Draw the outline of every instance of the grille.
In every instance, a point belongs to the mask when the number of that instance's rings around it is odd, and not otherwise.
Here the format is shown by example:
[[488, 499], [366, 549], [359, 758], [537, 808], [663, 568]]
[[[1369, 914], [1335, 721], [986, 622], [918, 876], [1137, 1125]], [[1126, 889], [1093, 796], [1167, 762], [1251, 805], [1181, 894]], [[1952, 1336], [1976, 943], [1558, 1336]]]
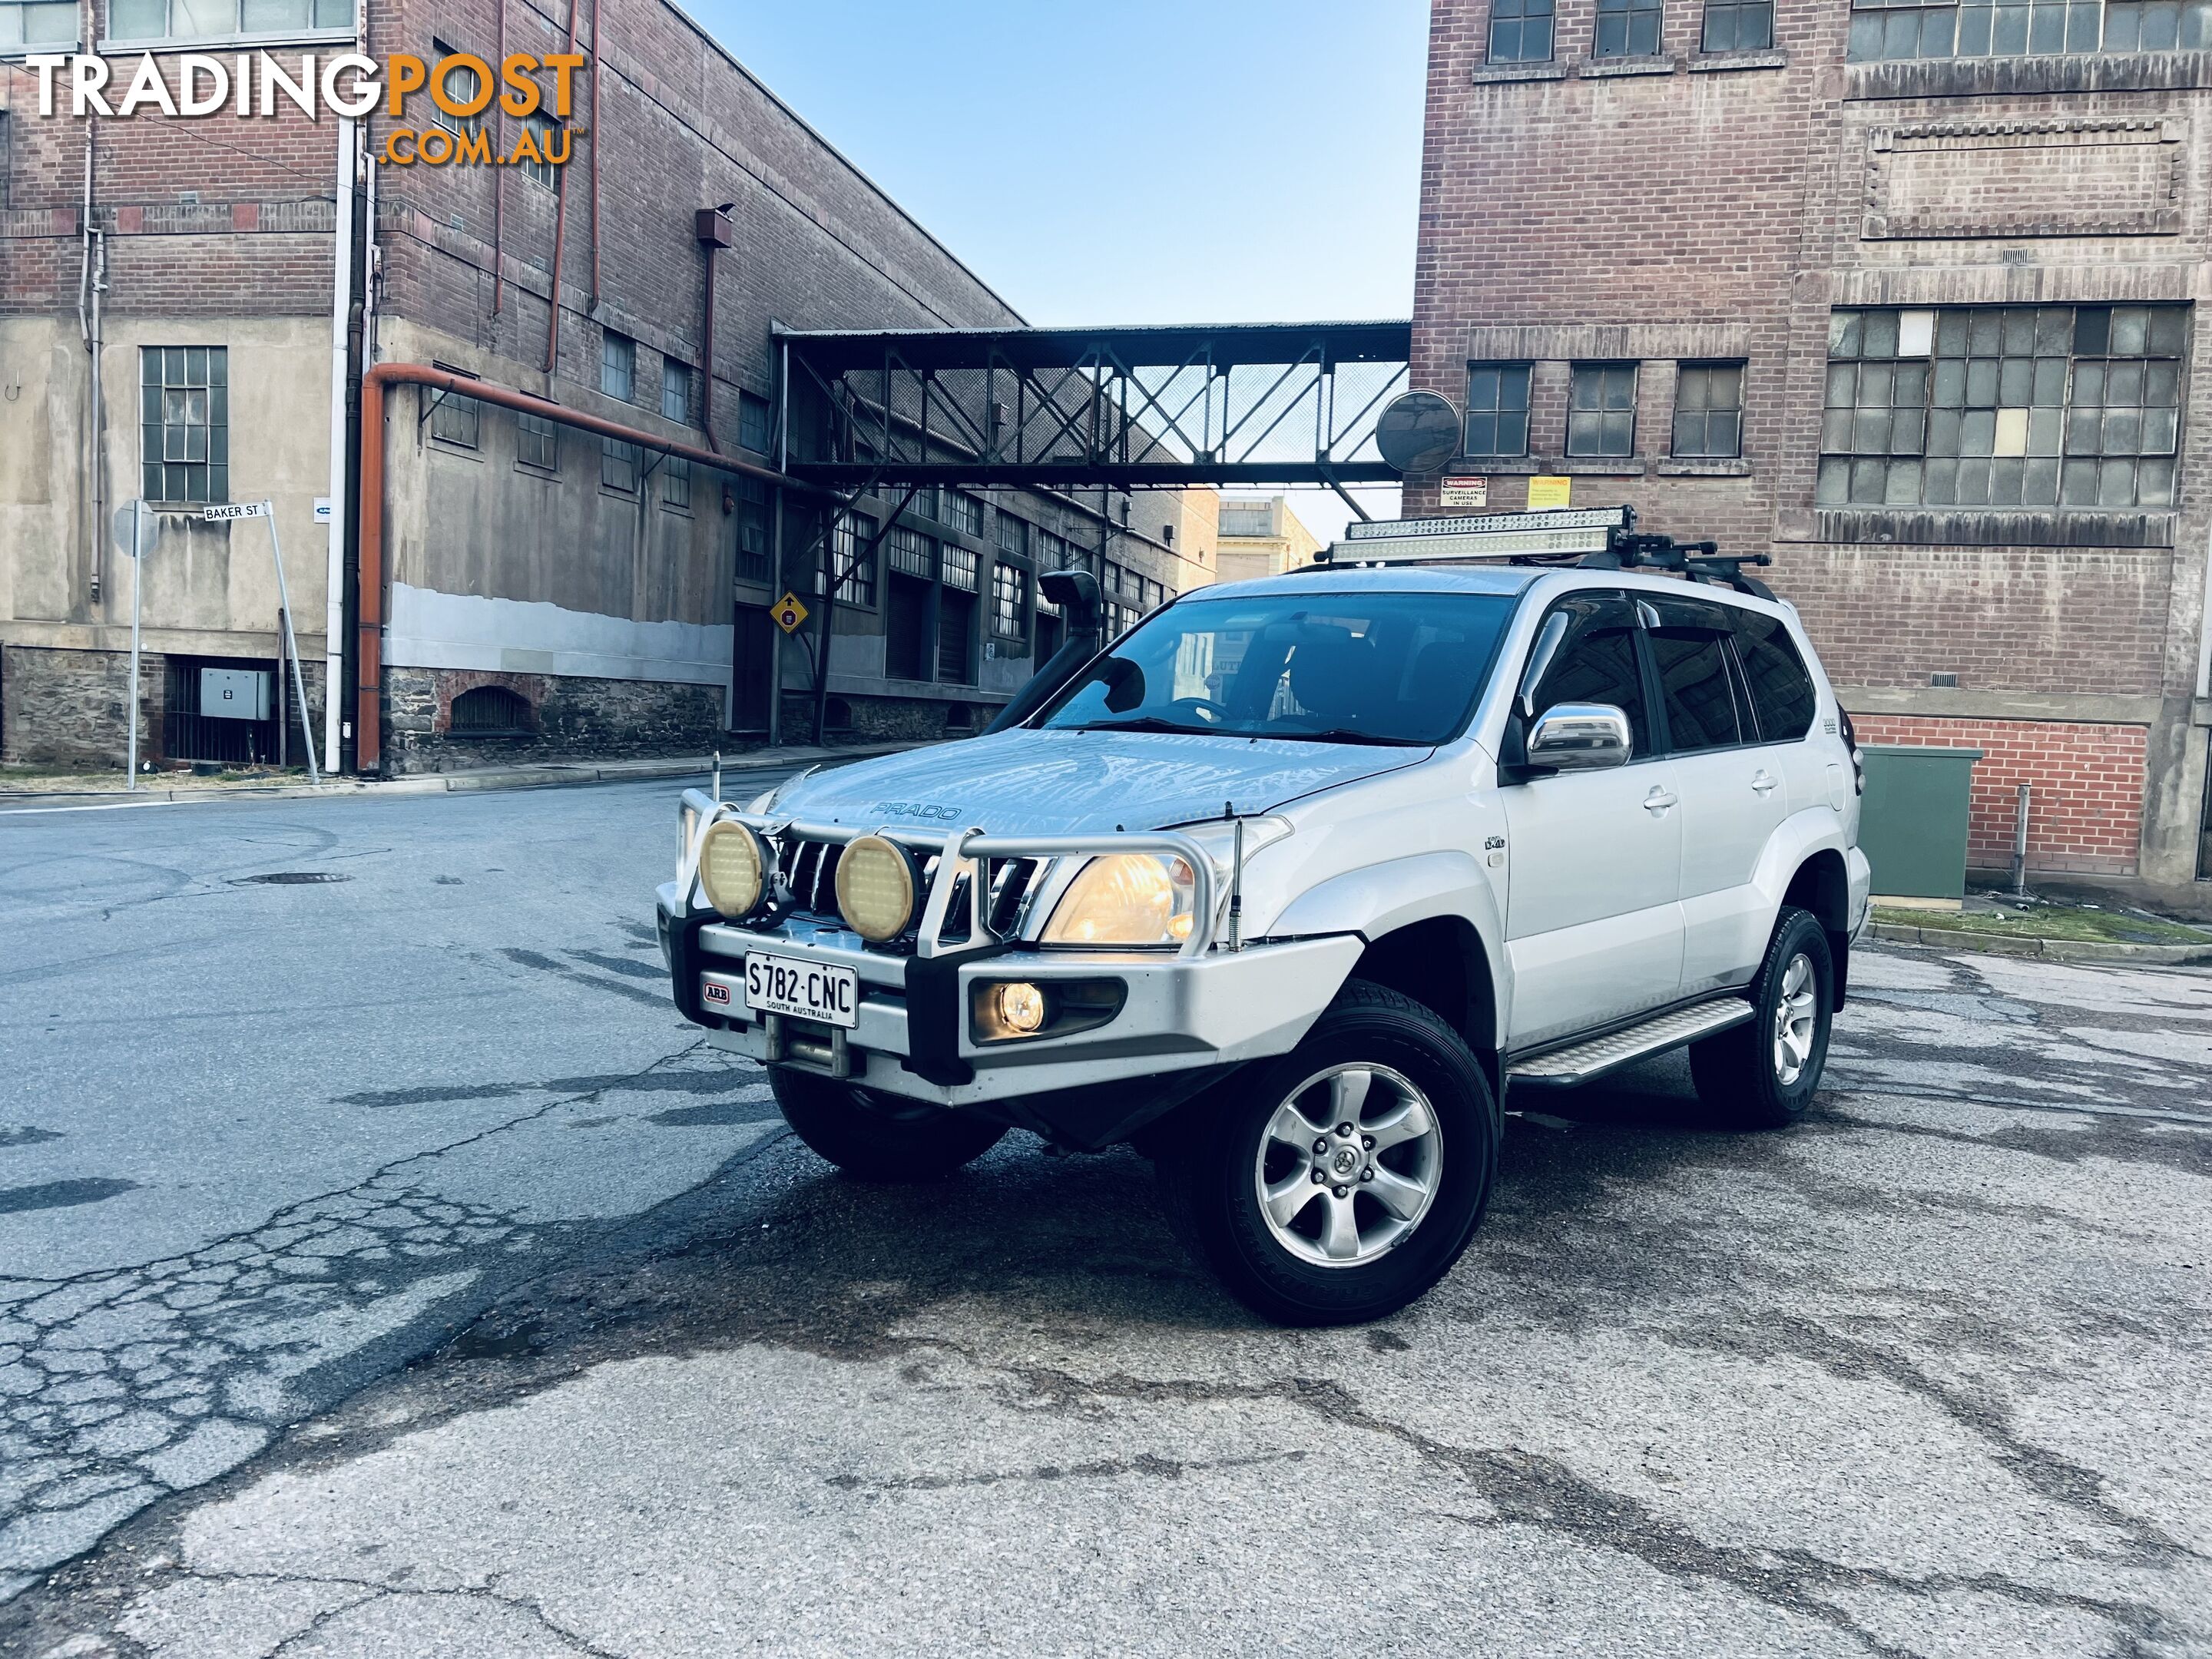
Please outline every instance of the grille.
[[[796, 912], [841, 926], [834, 878], [842, 848], [837, 844], [808, 841], [788, 832], [777, 841], [778, 864], [793, 896]], [[988, 903], [987, 914], [991, 932], [1003, 938], [1010, 935], [1019, 917], [1022, 903], [1040, 874], [1042, 861], [1031, 859], [995, 859], [988, 861]], [[964, 875], [956, 882], [942, 938], [950, 943], [969, 938], [969, 877]], [[919, 860], [925, 896], [934, 878], [939, 858], [933, 854]]]

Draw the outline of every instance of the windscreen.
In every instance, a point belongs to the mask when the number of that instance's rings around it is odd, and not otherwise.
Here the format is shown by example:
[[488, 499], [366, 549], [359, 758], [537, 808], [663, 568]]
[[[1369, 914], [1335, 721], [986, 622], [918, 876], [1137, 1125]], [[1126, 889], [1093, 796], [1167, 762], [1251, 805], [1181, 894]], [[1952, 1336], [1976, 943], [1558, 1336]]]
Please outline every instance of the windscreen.
[[1455, 737], [1469, 715], [1516, 600], [1503, 594], [1377, 592], [1335, 594], [1295, 593], [1179, 600], [1126, 635], [1058, 695], [1037, 723], [1055, 729], [1114, 729], [1206, 733], [1273, 739], [1427, 745]]

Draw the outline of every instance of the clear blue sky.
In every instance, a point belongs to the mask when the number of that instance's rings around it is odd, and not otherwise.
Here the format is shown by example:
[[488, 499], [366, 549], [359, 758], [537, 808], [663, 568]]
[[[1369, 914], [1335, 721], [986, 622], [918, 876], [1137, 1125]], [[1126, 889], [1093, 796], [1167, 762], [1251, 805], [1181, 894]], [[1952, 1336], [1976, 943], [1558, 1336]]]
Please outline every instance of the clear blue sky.
[[[690, 9], [744, 63], [1033, 323], [1065, 325], [1373, 318], [1409, 315], [1425, 73], [1427, 5], [1419, 0], [690, 0]], [[1334, 536], [1347, 514], [1333, 496], [1300, 494], [1295, 507], [1318, 534]], [[1369, 497], [1377, 517], [1395, 511], [1395, 489]]]

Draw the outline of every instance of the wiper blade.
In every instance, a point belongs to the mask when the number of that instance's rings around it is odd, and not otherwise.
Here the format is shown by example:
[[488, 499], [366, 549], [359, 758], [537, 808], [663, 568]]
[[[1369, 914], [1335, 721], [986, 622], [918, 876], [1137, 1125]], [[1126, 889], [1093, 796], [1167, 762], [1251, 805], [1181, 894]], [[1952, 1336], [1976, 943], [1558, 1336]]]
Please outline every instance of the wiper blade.
[[1255, 734], [1284, 740], [1406, 747], [1429, 746], [1416, 739], [1389, 737], [1346, 727], [1334, 727], [1317, 732], [1279, 732]]
[[1133, 732], [1205, 735], [1243, 735], [1239, 733], [1224, 733], [1217, 729], [1189, 726], [1152, 716], [1145, 716], [1125, 720], [1113, 720], [1089, 722], [1072, 728], [1079, 731]]

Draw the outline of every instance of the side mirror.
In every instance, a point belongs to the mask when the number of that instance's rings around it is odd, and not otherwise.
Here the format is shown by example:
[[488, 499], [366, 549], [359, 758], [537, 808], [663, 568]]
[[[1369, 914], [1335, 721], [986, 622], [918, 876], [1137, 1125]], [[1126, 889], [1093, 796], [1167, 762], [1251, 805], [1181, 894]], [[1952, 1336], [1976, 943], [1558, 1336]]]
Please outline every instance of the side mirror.
[[1556, 771], [1600, 769], [1625, 765], [1632, 757], [1632, 736], [1627, 716], [1622, 709], [1613, 705], [1561, 703], [1546, 711], [1531, 727], [1526, 744], [1526, 765]]

